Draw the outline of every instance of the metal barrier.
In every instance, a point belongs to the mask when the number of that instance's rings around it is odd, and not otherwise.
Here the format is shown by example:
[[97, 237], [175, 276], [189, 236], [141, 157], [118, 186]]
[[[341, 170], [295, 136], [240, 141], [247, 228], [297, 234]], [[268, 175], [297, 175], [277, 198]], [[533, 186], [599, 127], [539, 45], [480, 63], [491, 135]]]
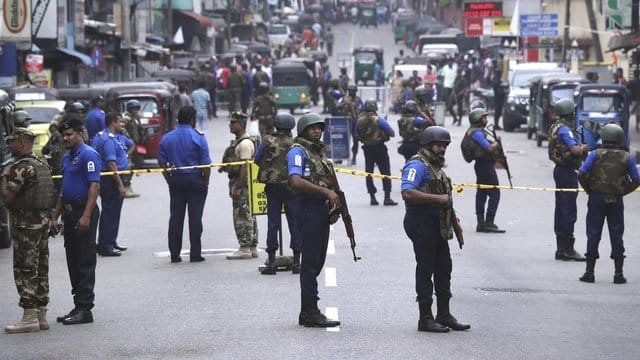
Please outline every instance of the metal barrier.
[[446, 109], [445, 102], [434, 102], [432, 105], [433, 108], [434, 118], [436, 125], [445, 127], [445, 111]]
[[390, 89], [384, 86], [378, 87], [358, 86], [358, 95], [363, 102], [370, 99], [374, 99], [377, 100], [378, 106], [378, 114], [383, 115], [387, 115], [390, 111], [391, 102], [390, 95]]

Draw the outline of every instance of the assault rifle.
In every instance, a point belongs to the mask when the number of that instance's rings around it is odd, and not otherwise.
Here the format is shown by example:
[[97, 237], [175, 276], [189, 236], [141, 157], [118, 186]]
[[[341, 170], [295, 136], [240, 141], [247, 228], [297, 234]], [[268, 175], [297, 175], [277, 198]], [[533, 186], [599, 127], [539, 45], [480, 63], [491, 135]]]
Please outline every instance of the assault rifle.
[[335, 171], [332, 166], [332, 177], [335, 188], [335, 191], [338, 196], [340, 200], [341, 206], [333, 211], [338, 213], [342, 218], [345, 228], [347, 235], [349, 238], [354, 261], [356, 262], [362, 258], [357, 256], [356, 257], [355, 248], [356, 246], [354, 229], [353, 228], [352, 219], [348, 209], [346, 198], [344, 192], [341, 190], [337, 179]]
[[498, 161], [502, 163], [503, 166], [507, 173], [509, 183], [511, 188], [513, 187], [512, 178], [507, 160], [502, 144], [501, 139], [497, 136], [495, 128], [491, 123], [485, 128], [492, 133], [491, 134], [498, 145]]

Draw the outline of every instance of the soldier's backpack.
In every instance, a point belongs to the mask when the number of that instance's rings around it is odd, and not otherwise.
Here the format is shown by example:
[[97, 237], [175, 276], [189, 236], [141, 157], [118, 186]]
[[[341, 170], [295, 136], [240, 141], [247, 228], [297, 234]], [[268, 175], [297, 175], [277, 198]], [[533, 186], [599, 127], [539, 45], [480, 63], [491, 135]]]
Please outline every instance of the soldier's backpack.
[[461, 143], [461, 150], [464, 160], [468, 163], [469, 163], [475, 160], [474, 156], [473, 145], [471, 137], [469, 133], [469, 132], [465, 133], [465, 134]]

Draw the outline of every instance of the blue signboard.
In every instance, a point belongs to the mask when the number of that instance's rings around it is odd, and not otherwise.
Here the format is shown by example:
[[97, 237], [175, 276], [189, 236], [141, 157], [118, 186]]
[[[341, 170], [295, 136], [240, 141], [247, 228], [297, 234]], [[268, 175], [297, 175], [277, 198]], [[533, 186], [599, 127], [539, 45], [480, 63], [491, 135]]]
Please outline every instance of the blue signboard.
[[558, 36], [558, 14], [555, 13], [551, 14], [524, 14], [520, 16], [520, 37], [553, 37]]
[[326, 146], [326, 156], [330, 159], [350, 159], [350, 142], [351, 134], [350, 123], [346, 117], [332, 117], [330, 118], [325, 118], [325, 124], [323, 137], [323, 141]]

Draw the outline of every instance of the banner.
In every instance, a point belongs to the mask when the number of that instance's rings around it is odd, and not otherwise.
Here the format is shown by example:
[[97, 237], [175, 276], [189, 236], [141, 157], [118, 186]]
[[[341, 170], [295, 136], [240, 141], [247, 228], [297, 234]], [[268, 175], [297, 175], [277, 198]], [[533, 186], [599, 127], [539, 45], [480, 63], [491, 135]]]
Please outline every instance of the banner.
[[0, 3], [0, 13], [2, 16], [2, 24], [0, 27], [0, 40], [4, 41], [19, 42], [31, 42], [31, 0], [2, 0]]

